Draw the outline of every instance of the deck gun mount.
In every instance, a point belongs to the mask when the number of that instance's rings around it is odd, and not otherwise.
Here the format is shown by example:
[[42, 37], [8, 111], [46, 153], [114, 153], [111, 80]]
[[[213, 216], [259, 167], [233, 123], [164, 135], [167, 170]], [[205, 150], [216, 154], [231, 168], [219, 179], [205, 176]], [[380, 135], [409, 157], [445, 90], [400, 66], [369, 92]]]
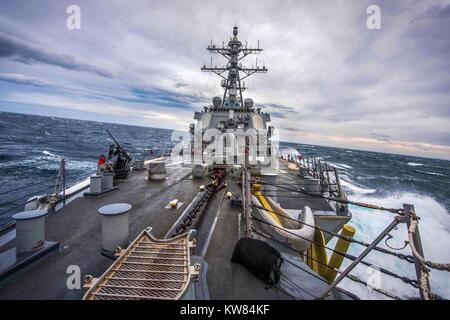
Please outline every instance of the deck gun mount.
[[130, 154], [124, 150], [124, 149], [114, 137], [107, 128], [106, 131], [111, 138], [114, 142], [114, 144], [111, 144], [109, 148], [108, 161], [112, 163], [112, 167], [114, 174], [114, 179], [126, 179], [130, 170], [131, 163], [132, 159]]

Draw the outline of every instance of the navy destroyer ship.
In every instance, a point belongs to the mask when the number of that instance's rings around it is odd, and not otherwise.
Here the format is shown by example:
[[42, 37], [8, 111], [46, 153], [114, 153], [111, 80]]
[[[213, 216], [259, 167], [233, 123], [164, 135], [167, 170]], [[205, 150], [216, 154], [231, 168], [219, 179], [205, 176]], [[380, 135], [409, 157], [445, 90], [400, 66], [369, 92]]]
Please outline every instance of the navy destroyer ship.
[[[132, 157], [115, 138], [108, 157], [99, 162], [99, 171], [75, 186], [65, 186], [65, 161], [61, 162], [53, 193], [33, 196], [20, 213], [13, 215], [15, 222], [0, 232], [0, 299], [75, 299], [98, 300], [147, 299], [224, 299], [228, 300], [257, 299], [332, 299], [347, 300], [359, 299], [356, 295], [341, 288], [341, 281], [345, 278], [367, 286], [390, 299], [402, 299], [351, 274], [356, 265], [373, 266], [363, 260], [372, 251], [390, 255], [415, 266], [418, 279], [410, 279], [380, 267], [377, 271], [407, 283], [417, 289], [419, 298], [434, 299], [428, 280], [430, 267], [448, 271], [449, 266], [425, 260], [417, 225], [419, 220], [412, 205], [406, 204], [399, 208], [386, 208], [348, 200], [341, 187], [338, 170], [317, 159], [308, 159], [278, 149], [278, 131], [270, 124], [270, 115], [256, 106], [250, 97], [245, 97], [245, 79], [256, 73], [267, 73], [266, 66], [247, 67], [242, 63], [247, 56], [261, 53], [263, 49], [249, 46], [238, 39], [238, 27], [234, 27], [229, 41], [219, 46], [210, 43], [207, 50], [222, 57], [226, 63], [222, 66], [204, 65], [200, 70], [215, 73], [221, 80], [222, 96], [213, 97], [211, 104], [196, 112], [187, 132], [174, 132], [174, 141], [180, 141], [169, 155], [149, 159]], [[368, 244], [352, 237], [357, 231], [351, 224], [350, 204], [393, 213], [392, 221], [378, 237]], [[398, 224], [407, 224], [410, 251], [390, 250], [378, 245]], [[350, 245], [364, 246], [364, 250], [357, 257], [347, 253]], [[351, 262], [343, 269], [343, 259]]]

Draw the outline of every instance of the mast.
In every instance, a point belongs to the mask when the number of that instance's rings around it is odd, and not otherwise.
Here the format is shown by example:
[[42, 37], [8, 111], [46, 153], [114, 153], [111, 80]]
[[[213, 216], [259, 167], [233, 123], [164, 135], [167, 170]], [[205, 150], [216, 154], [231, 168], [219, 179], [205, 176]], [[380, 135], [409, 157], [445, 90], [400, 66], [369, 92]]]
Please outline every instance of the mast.
[[264, 65], [261, 69], [257, 64], [255, 68], [248, 68], [243, 66], [239, 61], [250, 54], [258, 54], [264, 50], [259, 48], [259, 40], [257, 48], [248, 48], [246, 43], [245, 48], [242, 43], [238, 38], [238, 27], [234, 26], [232, 36], [226, 47], [224, 42], [220, 48], [212, 44], [207, 47], [207, 50], [211, 53], [220, 53], [227, 61], [226, 65], [222, 67], [214, 66], [210, 65], [209, 67], [204, 66], [200, 69], [205, 72], [213, 72], [222, 78], [221, 86], [224, 88], [222, 107], [225, 105], [225, 101], [230, 102], [236, 101], [238, 98], [240, 102], [238, 106], [242, 108], [244, 106], [243, 91], [246, 89], [242, 82], [246, 78], [256, 73], [266, 73], [267, 69]]

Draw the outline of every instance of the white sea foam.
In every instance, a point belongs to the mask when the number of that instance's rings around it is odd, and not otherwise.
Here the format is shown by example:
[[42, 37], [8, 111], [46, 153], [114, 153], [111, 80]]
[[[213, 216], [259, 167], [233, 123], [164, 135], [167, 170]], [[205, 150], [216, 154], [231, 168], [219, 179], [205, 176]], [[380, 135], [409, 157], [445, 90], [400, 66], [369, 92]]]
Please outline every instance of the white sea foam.
[[331, 165], [331, 166], [336, 168], [339, 169], [347, 170], [354, 169], [349, 165], [340, 163], [336, 163], [327, 161], [327, 164]]
[[430, 172], [426, 171], [416, 170], [416, 172], [417, 172], [429, 175], [438, 176], [446, 176], [443, 174], [434, 172]]
[[377, 191], [376, 189], [368, 188], [358, 185], [353, 181], [345, 174], [341, 174], [340, 177], [341, 186], [348, 192], [351, 194], [356, 194], [360, 195], [367, 194], [372, 194], [376, 192]]
[[[357, 199], [386, 207], [402, 208], [403, 203], [414, 203], [416, 213], [421, 217], [419, 226], [424, 252], [426, 259], [438, 262], [450, 262], [450, 225], [449, 214], [446, 209], [433, 198], [419, 194], [409, 193], [396, 193], [384, 198], [369, 196]], [[355, 237], [366, 242], [370, 242], [395, 218], [391, 213], [350, 206], [353, 216], [350, 224], [356, 227], [357, 231]], [[414, 265], [389, 255], [372, 251], [365, 261], [407, 277], [411, 279], [416, 279]], [[403, 298], [418, 297], [418, 290], [400, 280], [381, 274], [379, 287]], [[443, 271], [432, 270], [430, 280], [432, 292], [450, 300], [450, 287], [446, 284], [450, 283], [450, 274]], [[357, 284], [346, 278], [340, 286], [350, 291], [364, 299], [381, 299], [385, 297], [369, 288]], [[407, 238], [407, 230], [405, 225], [401, 224], [398, 228], [390, 233], [395, 237], [387, 243], [394, 247], [402, 247]], [[351, 273], [365, 281], [372, 277], [374, 270], [359, 264]], [[351, 255], [359, 255], [365, 247], [353, 243], [348, 251]], [[405, 254], [411, 254], [409, 247], [399, 251]], [[345, 260], [342, 270], [350, 263]], [[378, 246], [389, 248], [382, 242]], [[350, 194], [349, 199], [355, 199]], [[334, 246], [334, 242], [329, 245]]]
[[[42, 153], [48, 157], [37, 157], [31, 160], [31, 162], [36, 163], [36, 167], [39, 169], [58, 169], [60, 161], [63, 157], [45, 150]], [[66, 169], [71, 170], [94, 170], [96, 166], [95, 162], [89, 161], [82, 161], [76, 160], [66, 159]]]
[[[450, 223], [449, 214], [444, 206], [431, 197], [413, 193], [393, 193], [386, 197], [381, 197], [374, 195], [375, 189], [366, 188], [356, 183], [346, 174], [341, 174], [341, 183], [350, 199], [391, 208], [402, 208], [404, 203], [414, 204], [416, 213], [421, 217], [419, 226], [426, 259], [439, 262], [450, 262]], [[382, 211], [368, 209], [350, 205], [349, 207], [352, 213], [350, 224], [356, 227], [357, 231], [355, 238], [369, 243], [391, 222], [394, 216], [390, 213]], [[373, 251], [365, 260], [376, 265], [412, 279], [416, 279], [416, 273], [413, 265], [392, 256]], [[400, 280], [381, 274], [379, 287], [403, 298], [419, 297], [418, 290]], [[432, 292], [450, 300], [450, 288], [446, 284], [450, 282], [450, 274], [445, 271], [432, 270], [430, 281]], [[387, 298], [369, 288], [356, 283], [348, 279], [344, 279], [341, 284], [342, 288], [354, 293], [363, 299], [382, 299]], [[397, 248], [402, 247], [407, 239], [407, 227], [403, 224], [398, 226], [398, 230], [390, 232], [395, 237], [387, 243], [391, 246]], [[374, 270], [363, 265], [358, 265], [351, 273], [365, 281], [373, 278]], [[353, 243], [348, 252], [355, 256], [361, 253], [364, 247]], [[406, 254], [411, 254], [409, 247], [399, 252]], [[341, 268], [342, 271], [350, 262], [346, 260]], [[379, 246], [389, 249], [383, 241]], [[334, 247], [335, 239], [330, 242], [329, 246]]]
[[97, 164], [93, 161], [84, 161], [68, 160], [67, 163], [67, 169], [72, 170], [80, 170], [84, 171], [89, 170], [94, 170], [97, 168]]
[[[58, 170], [60, 165], [59, 158], [55, 158], [54, 161], [49, 161], [44, 157], [39, 157], [33, 159], [29, 161], [29, 164], [35, 164], [37, 169], [46, 170]], [[95, 170], [96, 166], [95, 162], [87, 161], [82, 161], [66, 159], [66, 170]]]
[[424, 166], [422, 163], [408, 162], [407, 165], [412, 166]]
[[[58, 170], [62, 157], [54, 154], [46, 150], [42, 152], [45, 156], [39, 156], [28, 159], [21, 160], [20, 162], [16, 161], [11, 161], [0, 163], [0, 168], [13, 168], [19, 165], [27, 167], [34, 167], [40, 170]], [[66, 169], [71, 170], [81, 170], [85, 171], [87, 170], [91, 171], [96, 169], [96, 163], [93, 161], [82, 161], [76, 160], [66, 159]]]
[[50, 157], [62, 159], [60, 158], [63, 158], [50, 152], [46, 150], [45, 149], [42, 153]]
[[349, 165], [339, 163], [338, 165], [344, 168], [348, 169], [352, 169], [354, 168]]
[[301, 154], [295, 149], [293, 148], [287, 148], [285, 149], [281, 149], [280, 151], [283, 156], [287, 157], [288, 153], [289, 154], [293, 156], [297, 156]]

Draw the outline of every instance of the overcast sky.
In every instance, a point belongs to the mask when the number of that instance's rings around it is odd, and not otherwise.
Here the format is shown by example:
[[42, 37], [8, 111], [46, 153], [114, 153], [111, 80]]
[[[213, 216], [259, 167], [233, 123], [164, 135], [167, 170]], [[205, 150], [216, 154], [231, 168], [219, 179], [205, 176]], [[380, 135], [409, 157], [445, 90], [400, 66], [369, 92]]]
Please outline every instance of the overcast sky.
[[[211, 60], [205, 48], [211, 40], [220, 45], [231, 36], [233, 25], [239, 25], [239, 38], [256, 47], [258, 38], [265, 51], [257, 57], [259, 66], [265, 64], [270, 72], [248, 79], [246, 96], [272, 115], [273, 122], [280, 130], [281, 140], [450, 159], [450, 35], [450, 1], [220, 1], [172, 1], [18, 1], [0, 1], [0, 110], [178, 129], [187, 128], [195, 110], [202, 109], [219, 90], [218, 77], [200, 72], [200, 67]], [[71, 30], [66, 27], [67, 7], [76, 3], [81, 9], [81, 30]], [[377, 4], [381, 9], [381, 30], [367, 29], [367, 6]], [[255, 65], [255, 56], [245, 60], [248, 66]], [[214, 64], [221, 64], [219, 57], [214, 56]]]

